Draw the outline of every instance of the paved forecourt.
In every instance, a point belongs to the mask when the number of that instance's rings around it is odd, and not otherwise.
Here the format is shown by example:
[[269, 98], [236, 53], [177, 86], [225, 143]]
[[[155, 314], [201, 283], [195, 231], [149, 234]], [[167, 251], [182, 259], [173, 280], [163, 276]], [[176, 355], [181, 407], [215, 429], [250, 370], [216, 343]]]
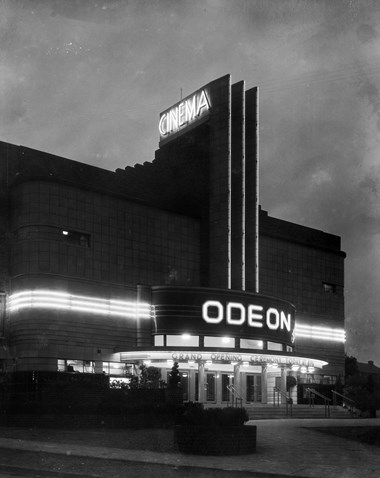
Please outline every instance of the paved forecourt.
[[319, 432], [312, 429], [318, 427], [380, 426], [380, 419], [285, 419], [281, 420], [257, 420], [248, 422], [248, 425], [257, 425], [257, 448], [254, 454], [239, 456], [198, 456], [173, 453], [161, 453], [149, 451], [88, 446], [4, 438], [0, 438], [0, 448], [9, 448], [77, 456], [166, 464], [166, 465], [201, 467], [226, 470], [235, 470], [303, 477], [319, 477], [330, 476], [346, 478], [374, 478], [380, 476], [380, 458], [379, 447], [360, 443], [355, 441]]

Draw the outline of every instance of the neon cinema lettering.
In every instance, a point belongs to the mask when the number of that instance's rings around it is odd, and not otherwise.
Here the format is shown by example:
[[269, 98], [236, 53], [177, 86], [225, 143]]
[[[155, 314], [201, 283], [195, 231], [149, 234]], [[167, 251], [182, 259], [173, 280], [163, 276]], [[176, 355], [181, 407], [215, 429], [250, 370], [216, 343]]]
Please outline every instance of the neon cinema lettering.
[[256, 328], [262, 328], [265, 323], [269, 330], [285, 329], [290, 332], [291, 330], [291, 314], [280, 311], [273, 307], [268, 308], [265, 312], [263, 306], [250, 304], [246, 306], [240, 303], [234, 302], [228, 302], [225, 308], [221, 302], [211, 300], [204, 303], [202, 307], [202, 316], [205, 321], [210, 324], [219, 324], [225, 319], [228, 325], [242, 325], [247, 321], [248, 326]]
[[201, 90], [200, 92], [196, 93], [191, 97], [181, 102], [166, 112], [162, 114], [159, 124], [159, 131], [161, 136], [166, 136], [183, 128], [190, 123], [199, 118], [210, 109], [210, 104], [205, 90]]

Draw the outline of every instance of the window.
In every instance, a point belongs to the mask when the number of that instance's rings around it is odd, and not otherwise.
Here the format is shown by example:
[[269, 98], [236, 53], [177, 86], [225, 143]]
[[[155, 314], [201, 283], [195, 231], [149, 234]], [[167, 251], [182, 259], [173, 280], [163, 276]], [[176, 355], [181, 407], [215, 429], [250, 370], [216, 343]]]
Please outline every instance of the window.
[[263, 342], [262, 340], [244, 339], [240, 339], [240, 348], [245, 349], [257, 349], [262, 350], [263, 348]]
[[323, 285], [323, 291], [326, 293], [336, 293], [336, 286], [335, 284], [327, 283], [324, 282]]
[[281, 351], [283, 350], [283, 348], [282, 344], [268, 341], [267, 346], [267, 348], [268, 350]]
[[204, 339], [204, 346], [207, 347], [229, 348], [234, 348], [235, 346], [235, 342], [234, 338], [228, 337], [215, 337], [205, 336]]
[[15, 232], [15, 238], [21, 240], [54, 241], [63, 241], [83, 247], [90, 247], [90, 234], [78, 231], [69, 230], [54, 226], [39, 224], [22, 226]]
[[167, 335], [166, 338], [166, 346], [181, 347], [199, 347], [199, 337], [197, 336], [192, 336], [187, 334], [184, 334], [180, 335]]
[[78, 373], [95, 373], [95, 362], [91, 361], [73, 360], [68, 359], [66, 360], [62, 359], [58, 359], [57, 363], [58, 367], [58, 371]]
[[162, 335], [158, 335], [154, 336], [154, 346], [164, 346], [164, 336]]
[[103, 373], [107, 375], [116, 376], [125, 376], [126, 367], [126, 363], [112, 362], [103, 362]]
[[78, 246], [85, 247], [90, 247], [90, 235], [85, 233], [74, 231], [66, 230], [62, 230], [62, 234], [64, 238], [65, 241], [71, 244], [80, 245]]

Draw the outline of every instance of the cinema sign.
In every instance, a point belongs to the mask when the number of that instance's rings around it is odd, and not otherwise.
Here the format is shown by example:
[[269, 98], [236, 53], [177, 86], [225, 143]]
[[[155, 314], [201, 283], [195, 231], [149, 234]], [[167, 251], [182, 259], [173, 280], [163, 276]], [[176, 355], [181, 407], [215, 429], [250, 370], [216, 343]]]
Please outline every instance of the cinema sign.
[[215, 336], [226, 336], [260, 340], [266, 340], [290, 345], [294, 343], [295, 309], [291, 303], [272, 297], [251, 293], [219, 289], [158, 286], [152, 288], [152, 304], [154, 312], [156, 334], [180, 334], [187, 333], [192, 335]]
[[161, 139], [164, 139], [173, 134], [178, 132], [207, 115], [210, 109], [210, 103], [209, 94], [206, 89], [201, 89], [191, 95], [170, 108], [160, 115], [159, 130]]

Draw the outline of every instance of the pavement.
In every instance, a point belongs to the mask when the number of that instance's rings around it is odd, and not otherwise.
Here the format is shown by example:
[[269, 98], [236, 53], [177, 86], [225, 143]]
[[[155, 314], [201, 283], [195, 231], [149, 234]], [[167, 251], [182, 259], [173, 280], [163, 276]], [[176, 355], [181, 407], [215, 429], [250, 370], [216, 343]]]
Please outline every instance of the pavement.
[[257, 448], [254, 454], [235, 456], [197, 456], [178, 453], [164, 453], [136, 450], [56, 443], [5, 438], [0, 438], [0, 448], [35, 451], [73, 456], [89, 457], [146, 463], [153, 463], [176, 466], [186, 466], [228, 470], [256, 472], [258, 476], [262, 473], [285, 476], [327, 478], [331, 477], [358, 478], [378, 478], [380, 474], [380, 458], [379, 447], [320, 432], [314, 429], [325, 427], [347, 427], [380, 426], [380, 419], [278, 419], [248, 421], [248, 425], [257, 425]]

